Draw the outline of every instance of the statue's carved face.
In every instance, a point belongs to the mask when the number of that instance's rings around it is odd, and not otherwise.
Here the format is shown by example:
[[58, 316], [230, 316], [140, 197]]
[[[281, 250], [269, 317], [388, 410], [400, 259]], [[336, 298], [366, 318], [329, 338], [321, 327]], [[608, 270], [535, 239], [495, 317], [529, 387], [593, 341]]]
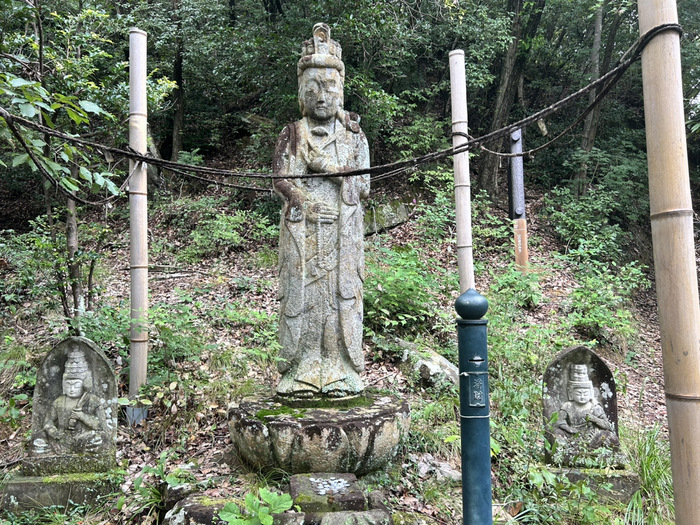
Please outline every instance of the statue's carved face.
[[336, 69], [328, 68], [309, 68], [304, 71], [300, 79], [299, 97], [303, 115], [311, 118], [320, 122], [326, 122], [334, 118], [342, 106], [343, 96], [343, 88], [340, 74]]
[[82, 395], [83, 391], [83, 380], [79, 379], [64, 379], [63, 382], [63, 392], [67, 397], [72, 398], [78, 398]]
[[569, 396], [570, 396], [570, 400], [577, 404], [582, 405], [586, 403], [591, 400], [591, 389], [588, 387], [575, 387], [570, 389]]

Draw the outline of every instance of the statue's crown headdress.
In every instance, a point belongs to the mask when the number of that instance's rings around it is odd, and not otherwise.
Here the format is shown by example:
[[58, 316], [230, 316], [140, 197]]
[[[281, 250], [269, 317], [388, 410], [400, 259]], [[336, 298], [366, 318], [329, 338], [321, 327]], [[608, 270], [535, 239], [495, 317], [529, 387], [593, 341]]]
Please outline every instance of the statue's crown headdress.
[[78, 379], [82, 380], [85, 388], [91, 388], [92, 384], [92, 376], [84, 352], [77, 347], [74, 347], [68, 354], [64, 369], [63, 379]]
[[300, 77], [304, 70], [311, 68], [334, 68], [340, 73], [341, 79], [344, 82], [345, 72], [344, 64], [342, 61], [342, 49], [339, 43], [330, 38], [330, 27], [324, 23], [317, 23], [313, 29], [313, 38], [307, 40], [302, 43], [301, 58], [298, 62], [297, 73]]
[[571, 364], [569, 370], [569, 386], [576, 387], [591, 387], [592, 383], [589, 378], [588, 373], [587, 366], [584, 364]]

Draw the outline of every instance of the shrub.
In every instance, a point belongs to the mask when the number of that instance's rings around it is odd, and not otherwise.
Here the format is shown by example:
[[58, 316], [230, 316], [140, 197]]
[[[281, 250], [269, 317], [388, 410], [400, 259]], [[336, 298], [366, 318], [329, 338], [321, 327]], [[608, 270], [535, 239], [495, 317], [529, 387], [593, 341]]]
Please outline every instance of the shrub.
[[416, 332], [429, 328], [434, 310], [436, 283], [425, 264], [420, 260], [418, 252], [410, 247], [389, 249], [381, 247], [367, 255], [367, 275], [364, 288], [365, 329], [370, 335], [376, 331]]

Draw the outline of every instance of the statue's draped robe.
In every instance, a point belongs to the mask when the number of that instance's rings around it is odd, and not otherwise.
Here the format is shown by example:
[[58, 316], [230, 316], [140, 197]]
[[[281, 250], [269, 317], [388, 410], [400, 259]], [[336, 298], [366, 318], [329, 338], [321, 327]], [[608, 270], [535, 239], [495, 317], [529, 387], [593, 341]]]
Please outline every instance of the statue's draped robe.
[[[287, 179], [304, 197], [304, 206], [296, 207], [286, 201], [281, 218], [279, 267], [280, 277], [280, 370], [282, 378], [277, 390], [281, 395], [351, 395], [362, 391], [363, 387], [359, 374], [364, 366], [362, 342], [364, 260], [363, 237], [363, 212], [361, 202], [369, 194], [369, 175], [343, 177], [335, 180], [321, 178]], [[310, 173], [311, 151], [314, 147], [322, 151], [329, 165], [335, 166], [339, 172], [369, 167], [369, 153], [366, 139], [353, 115], [346, 113], [334, 121], [329, 131], [319, 127], [311, 129], [306, 118], [286, 126], [278, 139], [273, 169], [277, 174], [300, 175]], [[316, 203], [324, 203], [337, 211], [338, 219], [330, 223], [316, 223], [308, 219], [306, 210]]]
[[[566, 433], [561, 431], [556, 434], [567, 439], [574, 439], [586, 444], [588, 449], [594, 449], [604, 446], [612, 446], [620, 443], [608, 419], [602, 406], [598, 403], [594, 401], [590, 401], [581, 408], [571, 401], [567, 401], [561, 407], [558, 414], [558, 423], [565, 423], [570, 427], [579, 432], [574, 436], [570, 436]], [[590, 416], [596, 417], [599, 421], [597, 424], [590, 420]]]
[[93, 451], [103, 445], [109, 445], [109, 436], [107, 432], [107, 424], [103, 400], [92, 394], [86, 392], [78, 403], [79, 410], [85, 414], [86, 423], [72, 417], [74, 405], [70, 405], [68, 397], [64, 394], [53, 402], [47, 415], [43, 429], [45, 431], [52, 429], [60, 433], [61, 438], [57, 440], [51, 438], [46, 431], [46, 437], [53, 451], [57, 453], [83, 453]]

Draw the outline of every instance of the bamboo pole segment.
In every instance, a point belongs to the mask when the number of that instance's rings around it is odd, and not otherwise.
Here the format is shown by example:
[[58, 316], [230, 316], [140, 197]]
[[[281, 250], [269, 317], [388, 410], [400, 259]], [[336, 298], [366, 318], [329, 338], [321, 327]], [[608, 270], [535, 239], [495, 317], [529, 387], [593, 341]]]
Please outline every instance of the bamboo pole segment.
[[[131, 323], [130, 330], [130, 372], [129, 393], [131, 397], [137, 395], [140, 387], [146, 383], [147, 377], [148, 336], [147, 328], [148, 296], [147, 196], [147, 169], [143, 162], [134, 163], [133, 159], [130, 163], [131, 178], [129, 182], [130, 230]], [[147, 153], [147, 104], [146, 81], [146, 50], [147, 36], [145, 32], [133, 27], [130, 31], [130, 102], [129, 135], [130, 146], [136, 151], [143, 154]]]
[[[682, 525], [697, 524], [697, 507], [700, 494], [700, 360], [700, 312], [693, 232], [692, 209], [686, 143], [680, 56], [680, 39], [677, 33], [669, 31], [657, 35], [642, 52], [642, 70], [649, 173], [650, 213], [662, 348], [674, 491], [676, 523]], [[638, 0], [640, 33], [644, 34], [657, 25], [677, 22], [676, 0]]]
[[[470, 180], [469, 169], [469, 152], [465, 151], [454, 156], [457, 251], [460, 286], [460, 294], [475, 287], [473, 257]], [[453, 136], [453, 146], [457, 147], [467, 142], [468, 126], [466, 79], [464, 56], [464, 50], [452, 50], [449, 55], [451, 91], [452, 126]]]

